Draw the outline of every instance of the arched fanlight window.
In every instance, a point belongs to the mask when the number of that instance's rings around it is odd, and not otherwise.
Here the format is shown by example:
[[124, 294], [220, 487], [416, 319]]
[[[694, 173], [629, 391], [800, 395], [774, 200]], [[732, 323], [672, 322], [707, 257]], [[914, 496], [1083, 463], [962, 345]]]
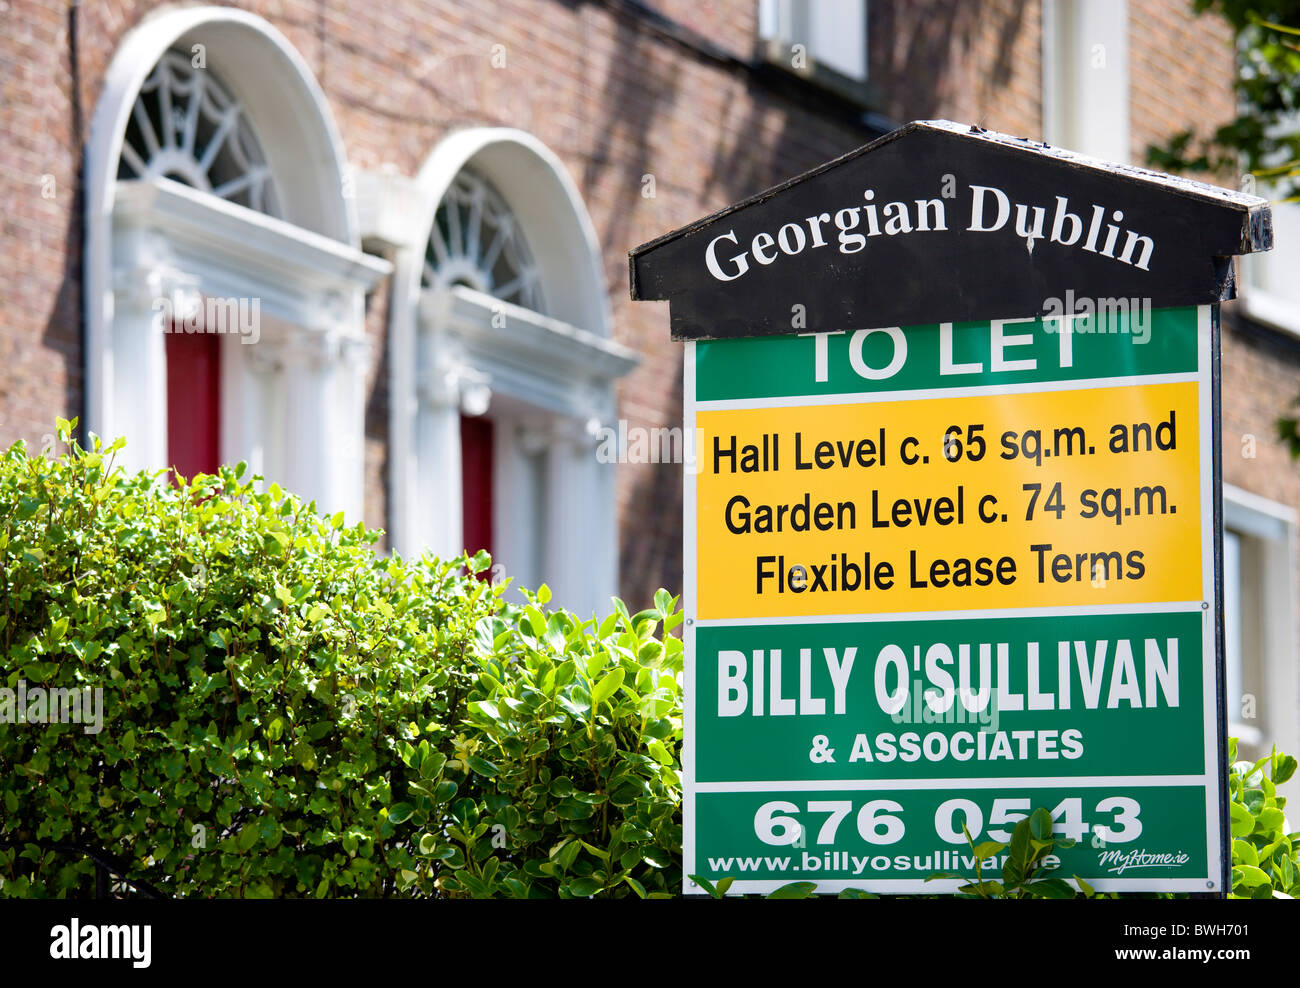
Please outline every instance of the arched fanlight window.
[[139, 91], [128, 122], [117, 172], [118, 180], [165, 177], [226, 200], [277, 217], [282, 215], [272, 174], [254, 129], [240, 106], [209, 68], [194, 68], [188, 55], [170, 50], [163, 55]]
[[370, 347], [365, 335], [365, 294], [392, 266], [361, 251], [354, 210], [347, 197], [345, 150], [323, 94], [304, 59], [265, 18], [227, 6], [165, 5], [126, 32], [108, 66], [89, 131], [85, 171], [86, 427], [100, 435], [128, 438], [122, 461], [130, 470], [174, 468], [186, 476], [236, 462], [329, 510], [360, 516], [364, 501], [365, 378]]
[[505, 200], [488, 181], [468, 169], [462, 169], [452, 182], [438, 206], [426, 251], [422, 287], [437, 290], [461, 285], [537, 312], [546, 312], [538, 267], [518, 223]]
[[612, 322], [598, 238], [576, 187], [558, 157], [528, 133], [506, 128], [471, 128], [448, 135], [434, 150], [421, 173], [425, 203], [399, 262], [398, 291], [410, 304], [393, 306], [390, 333], [391, 455], [391, 519], [395, 546], [408, 556], [429, 551], [446, 559], [464, 550], [488, 549], [493, 561], [492, 575], [511, 579], [517, 588], [549, 584], [555, 600], [580, 613], [603, 608], [617, 588], [618, 540], [614, 471], [597, 457], [600, 428], [617, 420], [615, 381], [638, 362], [635, 352], [611, 338]]

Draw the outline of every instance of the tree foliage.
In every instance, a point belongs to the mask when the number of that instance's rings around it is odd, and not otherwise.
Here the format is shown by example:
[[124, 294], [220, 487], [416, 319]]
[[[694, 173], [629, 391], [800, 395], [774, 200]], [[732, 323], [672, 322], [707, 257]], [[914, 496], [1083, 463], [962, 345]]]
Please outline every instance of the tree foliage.
[[1212, 12], [1224, 18], [1232, 28], [1237, 46], [1239, 67], [1234, 83], [1240, 109], [1236, 118], [1206, 134], [1189, 129], [1176, 134], [1165, 147], [1148, 148], [1148, 160], [1153, 166], [1171, 171], [1229, 174], [1243, 173], [1242, 188], [1250, 193], [1267, 183], [1278, 199], [1300, 201], [1300, 0], [1191, 0], [1197, 14]]

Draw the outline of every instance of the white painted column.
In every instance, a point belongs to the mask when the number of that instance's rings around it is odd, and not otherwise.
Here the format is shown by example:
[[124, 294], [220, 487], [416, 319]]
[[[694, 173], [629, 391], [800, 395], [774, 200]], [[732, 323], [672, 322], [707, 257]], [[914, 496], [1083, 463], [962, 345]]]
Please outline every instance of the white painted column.
[[285, 404], [285, 448], [282, 460], [285, 478], [279, 482], [306, 501], [316, 500], [318, 510], [328, 513], [338, 510], [336, 490], [331, 482], [330, 465], [333, 455], [330, 437], [335, 434], [335, 424], [340, 418], [332, 387], [339, 343], [335, 333], [295, 328], [287, 342], [283, 372]]
[[1077, 20], [1076, 44], [1080, 46], [1081, 63], [1076, 65], [1078, 94], [1076, 125], [1080, 151], [1108, 160], [1128, 163], [1131, 156], [1131, 139], [1129, 122], [1128, 13], [1127, 0], [1089, 0], [1085, 3], [1076, 2]]
[[615, 592], [615, 569], [617, 565], [617, 537], [614, 520], [612, 489], [607, 490], [613, 472], [596, 460], [597, 436], [584, 419], [557, 418], [548, 463], [547, 550], [544, 566], [557, 603], [583, 616], [608, 613], [612, 606], [608, 597]]
[[360, 521], [364, 510], [365, 462], [365, 427], [366, 381], [371, 366], [372, 346], [365, 338], [349, 336], [341, 339], [336, 377], [338, 415], [335, 458], [331, 466], [338, 503], [334, 510], [344, 510], [349, 524]]
[[461, 497], [462, 485], [460, 429], [460, 387], [455, 371], [437, 365], [434, 354], [422, 348], [414, 434], [415, 496], [407, 511], [408, 533], [403, 551], [414, 554], [426, 551], [445, 560], [462, 551], [463, 531]]
[[[279, 453], [284, 430], [282, 374], [285, 356], [284, 340], [264, 335], [255, 344], [245, 344], [229, 341], [227, 351], [234, 359], [223, 367], [224, 387], [222, 421], [222, 457], [230, 465], [244, 459], [248, 464], [247, 480], [256, 474], [266, 477], [271, 465], [280, 462]], [[278, 475], [267, 477], [267, 481], [285, 483], [287, 478]]]
[[419, 465], [416, 434], [421, 405], [417, 381], [418, 345], [419, 272], [423, 261], [423, 247], [413, 245], [397, 250], [390, 302], [387, 345], [389, 362], [388, 483], [388, 510], [390, 545], [405, 556], [415, 556], [421, 551], [416, 530], [419, 511]]
[[131, 266], [116, 272], [114, 288], [111, 357], [108, 367], [111, 395], [106, 403], [107, 414], [101, 437], [107, 442], [124, 435], [128, 442], [118, 461], [129, 470], [158, 470], [169, 466], [167, 444], [167, 391], [165, 329], [171, 312], [181, 312], [194, 294], [193, 280], [164, 264]]
[[1129, 62], [1128, 56], [1129, 14], [1127, 0], [1043, 0], [1043, 72], [1044, 138], [1047, 142], [1098, 158], [1127, 163], [1131, 159]]

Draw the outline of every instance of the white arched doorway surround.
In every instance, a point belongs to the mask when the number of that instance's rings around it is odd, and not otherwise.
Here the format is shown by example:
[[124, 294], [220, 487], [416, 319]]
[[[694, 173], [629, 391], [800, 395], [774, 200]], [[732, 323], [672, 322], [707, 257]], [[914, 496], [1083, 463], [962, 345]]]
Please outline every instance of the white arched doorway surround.
[[[514, 128], [471, 128], [448, 135], [432, 152], [417, 178], [419, 213], [397, 254], [391, 323], [391, 525], [394, 546], [408, 555], [427, 551], [445, 557], [462, 550], [460, 414], [490, 414], [497, 427], [493, 513], [497, 560], [506, 575], [529, 585], [547, 581], [560, 603], [579, 611], [607, 608], [616, 584], [618, 545], [613, 469], [596, 461], [596, 432], [617, 417], [614, 382], [638, 362], [635, 353], [612, 339], [612, 318], [596, 233], [579, 192], [560, 159], [535, 136]], [[462, 286], [436, 291], [422, 284], [426, 250], [440, 202], [463, 169], [487, 181], [506, 201], [536, 261], [546, 311], [535, 312]], [[545, 507], [528, 503], [520, 453], [545, 446]], [[530, 548], [539, 525], [546, 534], [542, 548]]]
[[[241, 460], [323, 507], [361, 514], [364, 378], [369, 356], [364, 331], [364, 293], [392, 268], [387, 262], [362, 253], [343, 144], [325, 99], [304, 59], [280, 32], [257, 15], [226, 7], [165, 8], [148, 15], [124, 37], [108, 69], [92, 121], [86, 163], [85, 312], [85, 427], [103, 436], [127, 435], [126, 465], [159, 470], [167, 464], [166, 359], [157, 311], [159, 299], [256, 299], [262, 317], [258, 341], [222, 339], [221, 459]], [[216, 72], [257, 135], [276, 186], [279, 216], [266, 215], [166, 179], [118, 180], [118, 170], [127, 124], [143, 83], [168, 50], [193, 56], [196, 66]]]

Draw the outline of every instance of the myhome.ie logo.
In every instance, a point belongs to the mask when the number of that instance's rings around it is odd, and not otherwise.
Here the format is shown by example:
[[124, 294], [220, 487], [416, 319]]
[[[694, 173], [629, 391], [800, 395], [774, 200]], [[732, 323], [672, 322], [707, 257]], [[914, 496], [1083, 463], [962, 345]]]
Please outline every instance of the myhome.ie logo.
[[1106, 868], [1108, 872], [1121, 876], [1128, 870], [1180, 868], [1187, 864], [1190, 859], [1189, 853], [1181, 849], [1175, 851], [1151, 852], [1142, 847], [1125, 851], [1117, 850], [1108, 850], [1098, 855], [1099, 865]]
[[130, 959], [134, 968], [149, 968], [151, 961], [151, 926], [138, 924], [90, 924], [82, 925], [75, 916], [68, 925], [56, 925], [51, 928], [50, 956], [55, 959]]

